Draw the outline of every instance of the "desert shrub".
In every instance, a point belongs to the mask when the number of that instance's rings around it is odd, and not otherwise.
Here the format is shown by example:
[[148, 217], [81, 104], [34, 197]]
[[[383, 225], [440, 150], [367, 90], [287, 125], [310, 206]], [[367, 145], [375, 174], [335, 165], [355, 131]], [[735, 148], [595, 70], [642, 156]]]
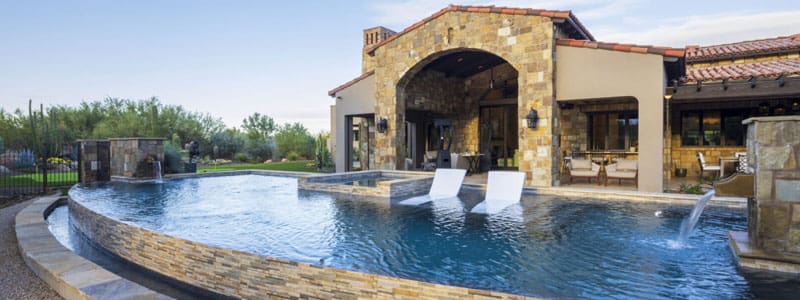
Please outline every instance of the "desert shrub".
[[67, 165], [71, 163], [71, 161], [58, 157], [50, 157], [47, 159], [47, 163], [50, 164], [60, 164]]
[[245, 153], [249, 155], [253, 159], [259, 161], [263, 161], [272, 158], [275, 151], [275, 145], [273, 139], [248, 139], [245, 144]]
[[239, 152], [234, 154], [233, 159], [238, 162], [248, 162], [250, 158], [249, 157], [246, 153]]
[[168, 142], [164, 144], [164, 172], [171, 174], [176, 173], [180, 173], [184, 172], [182, 155], [172, 143]]
[[680, 187], [680, 191], [681, 193], [690, 194], [703, 194], [703, 192], [700, 184], [693, 185], [685, 183], [682, 183]]
[[300, 154], [295, 151], [290, 151], [286, 156], [287, 159], [291, 161], [295, 161], [299, 159], [300, 158]]

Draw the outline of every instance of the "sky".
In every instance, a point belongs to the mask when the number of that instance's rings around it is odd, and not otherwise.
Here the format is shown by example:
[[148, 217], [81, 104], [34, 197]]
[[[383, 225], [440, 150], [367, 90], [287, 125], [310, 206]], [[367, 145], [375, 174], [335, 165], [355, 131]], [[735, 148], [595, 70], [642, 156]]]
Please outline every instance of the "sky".
[[635, 0], [465, 1], [381, 0], [359, 1], [236, 1], [172, 0], [150, 1], [14, 1], [0, 0], [0, 108], [9, 111], [27, 107], [28, 98], [45, 105], [72, 105], [111, 97], [130, 99], [159, 98], [162, 103], [181, 105], [189, 110], [208, 113], [221, 118], [229, 126], [240, 126], [243, 119], [255, 112], [271, 116], [280, 122], [301, 122], [313, 132], [329, 131], [329, 106], [334, 103], [327, 91], [361, 74], [362, 29], [381, 25], [398, 31], [452, 3], [464, 5], [489, 5], [571, 10], [598, 41], [617, 42], [664, 46], [707, 45], [788, 35], [800, 33], [800, 5], [792, 1], [639, 1]]

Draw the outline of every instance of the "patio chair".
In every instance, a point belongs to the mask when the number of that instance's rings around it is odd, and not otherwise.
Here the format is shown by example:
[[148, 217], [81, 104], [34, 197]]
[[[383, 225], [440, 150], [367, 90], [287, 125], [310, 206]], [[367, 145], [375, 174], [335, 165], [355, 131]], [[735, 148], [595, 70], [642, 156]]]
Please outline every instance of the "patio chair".
[[494, 214], [499, 212], [509, 206], [520, 202], [525, 179], [525, 173], [513, 171], [489, 171], [488, 176], [485, 200], [479, 203], [470, 211], [474, 213]]
[[638, 187], [638, 161], [636, 160], [618, 159], [616, 163], [608, 165], [605, 169], [606, 173], [605, 180], [605, 186], [608, 186], [608, 179], [618, 179], [620, 184], [623, 179], [629, 180], [633, 180], [636, 186]]
[[424, 161], [422, 162], [422, 166], [421, 166], [423, 171], [432, 171], [436, 169], [437, 167], [437, 159], [438, 151], [434, 150], [432, 151], [426, 151], [424, 155]]
[[569, 184], [572, 184], [574, 178], [587, 178], [590, 183], [592, 178], [596, 178], [600, 185], [599, 175], [600, 177], [600, 164], [594, 163], [588, 159], [577, 159], [573, 158], [570, 163], [569, 168]]
[[457, 197], [463, 182], [466, 172], [464, 169], [454, 169], [440, 168], [435, 171], [433, 182], [428, 194], [426, 195], [415, 197], [401, 201], [397, 204], [408, 205], [418, 205], [440, 199]]
[[718, 175], [715, 177], [719, 177], [721, 169], [721, 165], [708, 165], [705, 160], [704, 156], [702, 152], [697, 152], [697, 155], [698, 161], [700, 165], [701, 176], [706, 172], [714, 172]]

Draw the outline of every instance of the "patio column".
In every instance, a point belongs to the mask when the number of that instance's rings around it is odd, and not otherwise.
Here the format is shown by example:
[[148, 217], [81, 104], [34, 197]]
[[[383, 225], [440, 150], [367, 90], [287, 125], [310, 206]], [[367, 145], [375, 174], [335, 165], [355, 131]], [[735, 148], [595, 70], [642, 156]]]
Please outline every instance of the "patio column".
[[644, 98], [637, 99], [639, 102], [638, 146], [639, 182], [638, 190], [645, 192], [663, 192], [664, 172], [663, 170], [664, 166], [664, 111], [663, 98], [651, 99], [654, 97]]

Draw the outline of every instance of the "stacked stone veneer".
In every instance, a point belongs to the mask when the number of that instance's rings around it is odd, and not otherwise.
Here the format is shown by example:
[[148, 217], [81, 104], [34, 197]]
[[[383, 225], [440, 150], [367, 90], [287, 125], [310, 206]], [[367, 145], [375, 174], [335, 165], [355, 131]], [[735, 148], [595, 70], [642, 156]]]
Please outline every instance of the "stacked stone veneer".
[[755, 170], [755, 198], [748, 206], [748, 230], [751, 245], [765, 252], [800, 257], [800, 116], [787, 116], [783, 117], [754, 117], [743, 122], [748, 125], [747, 134], [747, 149], [750, 167]]
[[163, 143], [164, 139], [160, 138], [116, 138], [114, 139], [109, 139], [110, 145], [111, 176], [129, 177], [136, 178], [155, 178], [156, 174], [154, 166], [154, 161], [164, 162]]
[[[424, 194], [429, 191], [433, 181], [432, 173], [416, 172], [369, 171], [364, 171], [360, 172], [352, 172], [298, 177], [298, 188], [304, 190], [330, 192], [347, 194], [366, 197], [397, 198]], [[380, 177], [389, 179], [390, 180], [380, 181], [374, 187], [364, 186], [348, 185], [343, 183], [355, 181], [380, 178]]]
[[[404, 147], [406, 102], [403, 98], [407, 84], [430, 62], [450, 53], [471, 50], [482, 50], [502, 58], [518, 72], [518, 133], [520, 158], [519, 169], [527, 174], [529, 184], [539, 186], [551, 186], [557, 178], [557, 143], [554, 133], [559, 131], [554, 121], [553, 52], [554, 23], [548, 17], [455, 11], [449, 11], [417, 28], [401, 35], [371, 52], [365, 54], [365, 66], [374, 67], [377, 85], [375, 113], [377, 118], [387, 118], [389, 126], [389, 131], [376, 137], [376, 164], [379, 169], [393, 170], [404, 165], [405, 153]], [[537, 130], [528, 129], [524, 120], [531, 108], [536, 109], [540, 118]]]
[[215, 247], [158, 233], [117, 221], [97, 213], [70, 199], [69, 206], [72, 223], [84, 234], [105, 249], [135, 264], [185, 283], [225, 295], [243, 298], [270, 298], [373, 299], [399, 298], [404, 299], [436, 298], [443, 299], [526, 299], [521, 296], [417, 281], [329, 268], [257, 255], [245, 252]]
[[79, 161], [80, 165], [79, 172], [79, 181], [83, 183], [109, 181], [110, 177], [109, 142], [105, 140], [79, 140]]

